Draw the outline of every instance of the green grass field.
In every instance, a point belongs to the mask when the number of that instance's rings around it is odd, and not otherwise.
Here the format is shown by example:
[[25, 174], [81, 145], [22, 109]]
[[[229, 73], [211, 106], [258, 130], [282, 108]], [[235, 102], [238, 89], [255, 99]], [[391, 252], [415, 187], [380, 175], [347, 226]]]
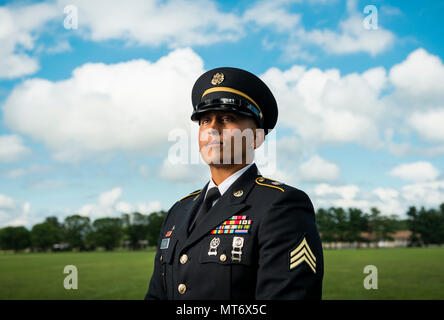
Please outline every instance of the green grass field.
[[[119, 251], [114, 252], [50, 253], [16, 254], [0, 254], [0, 299], [143, 299], [152, 271], [153, 251], [130, 252]], [[444, 299], [444, 248], [400, 248], [398, 249], [372, 249], [324, 250], [325, 268], [323, 299]], [[78, 290], [66, 290], [63, 286], [64, 277], [63, 270], [65, 265], [75, 265], [78, 269]], [[378, 269], [378, 290], [365, 290], [362, 282], [366, 276], [363, 271], [365, 265], [375, 265]]]

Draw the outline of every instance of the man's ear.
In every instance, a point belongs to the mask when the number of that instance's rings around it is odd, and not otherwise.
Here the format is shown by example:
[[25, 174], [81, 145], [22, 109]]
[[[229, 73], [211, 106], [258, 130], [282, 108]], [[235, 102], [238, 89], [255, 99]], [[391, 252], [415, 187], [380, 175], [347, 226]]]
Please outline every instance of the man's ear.
[[263, 143], [265, 139], [265, 130], [261, 128], [256, 128], [253, 130], [254, 134], [254, 149], [256, 149], [260, 147]]

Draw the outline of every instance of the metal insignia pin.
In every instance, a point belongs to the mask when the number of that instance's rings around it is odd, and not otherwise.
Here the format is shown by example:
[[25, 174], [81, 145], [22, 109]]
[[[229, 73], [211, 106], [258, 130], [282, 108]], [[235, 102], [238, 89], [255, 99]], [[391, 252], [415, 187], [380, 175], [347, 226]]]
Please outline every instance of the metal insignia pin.
[[261, 177], [257, 180], [260, 182], [264, 182], [266, 180], [262, 177]]
[[242, 237], [234, 237], [233, 240], [232, 246], [232, 250], [231, 255], [232, 253], [231, 259], [232, 261], [236, 261], [240, 262], [241, 260], [242, 250], [244, 243], [244, 238]]
[[236, 191], [232, 194], [236, 197], [241, 197], [243, 194], [243, 190], [238, 190]]
[[275, 185], [281, 185], [284, 183], [277, 181], [272, 181], [272, 184]]
[[213, 85], [217, 85], [223, 82], [224, 80], [224, 74], [220, 72], [219, 72], [215, 74], [214, 74], [212, 78], [211, 83]]
[[220, 243], [220, 238], [215, 237], [215, 238], [212, 239], [210, 243], [210, 247], [208, 253], [209, 256], [213, 256], [212, 255], [216, 256], [217, 254], [217, 249]]

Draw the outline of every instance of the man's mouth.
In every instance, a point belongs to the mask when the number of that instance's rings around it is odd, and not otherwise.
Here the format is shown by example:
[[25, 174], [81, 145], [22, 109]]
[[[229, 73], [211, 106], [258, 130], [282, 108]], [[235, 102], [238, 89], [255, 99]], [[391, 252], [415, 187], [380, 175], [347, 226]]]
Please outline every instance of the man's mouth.
[[213, 147], [223, 145], [223, 142], [221, 142], [217, 140], [212, 140], [214, 141], [211, 141], [204, 146], [209, 147]]

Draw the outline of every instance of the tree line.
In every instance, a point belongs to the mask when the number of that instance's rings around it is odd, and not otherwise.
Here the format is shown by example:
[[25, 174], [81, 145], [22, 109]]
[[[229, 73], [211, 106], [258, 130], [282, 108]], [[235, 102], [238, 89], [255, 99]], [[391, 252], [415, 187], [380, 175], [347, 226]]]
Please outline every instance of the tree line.
[[143, 241], [149, 246], [156, 246], [162, 223], [166, 215], [166, 211], [160, 211], [146, 215], [136, 212], [129, 214], [125, 214], [118, 218], [105, 217], [97, 219], [92, 222], [89, 217], [78, 215], [72, 215], [65, 218], [63, 222], [59, 222], [57, 217], [47, 217], [44, 222], [34, 225], [31, 230], [21, 226], [11, 226], [0, 229], [0, 248], [4, 250], [12, 250], [17, 251], [29, 248], [33, 251], [43, 251], [52, 250], [56, 248], [60, 250], [66, 249], [83, 251], [88, 250], [94, 250], [99, 247], [109, 251], [121, 246], [125, 241], [130, 249], [137, 249], [141, 247], [140, 242]]
[[371, 208], [368, 213], [356, 208], [345, 209], [338, 207], [334, 207], [327, 209], [318, 209], [316, 213], [316, 221], [321, 238], [323, 243], [336, 242], [359, 242], [357, 243], [373, 242], [377, 243], [384, 240], [394, 240], [392, 235], [398, 231], [405, 230], [412, 231], [409, 240], [409, 246], [437, 245], [444, 244], [444, 202], [439, 207], [430, 209], [410, 207], [406, 213], [407, 219], [401, 220], [397, 215], [385, 216], [376, 208]]
[[[165, 210], [146, 215], [136, 212], [129, 214], [125, 214], [118, 218], [105, 217], [92, 221], [88, 216], [72, 215], [65, 218], [63, 222], [59, 222], [57, 217], [47, 217], [44, 222], [35, 225], [29, 230], [22, 226], [11, 226], [0, 229], [0, 249], [18, 251], [29, 248], [33, 251], [43, 251], [59, 249], [78, 250], [94, 250], [100, 247], [106, 250], [112, 250], [125, 244], [128, 248], [136, 250], [142, 248], [144, 244], [156, 247], [162, 223], [166, 215]], [[392, 234], [400, 230], [411, 230], [411, 235], [409, 241], [411, 246], [417, 246], [444, 243], [444, 202], [439, 207], [430, 209], [410, 207], [406, 213], [407, 219], [401, 220], [397, 215], [385, 216], [376, 208], [371, 208], [368, 213], [356, 208], [344, 209], [340, 207], [321, 208], [316, 211], [316, 223], [323, 242], [378, 242], [382, 240], [393, 240]], [[364, 233], [371, 236], [364, 237]]]

